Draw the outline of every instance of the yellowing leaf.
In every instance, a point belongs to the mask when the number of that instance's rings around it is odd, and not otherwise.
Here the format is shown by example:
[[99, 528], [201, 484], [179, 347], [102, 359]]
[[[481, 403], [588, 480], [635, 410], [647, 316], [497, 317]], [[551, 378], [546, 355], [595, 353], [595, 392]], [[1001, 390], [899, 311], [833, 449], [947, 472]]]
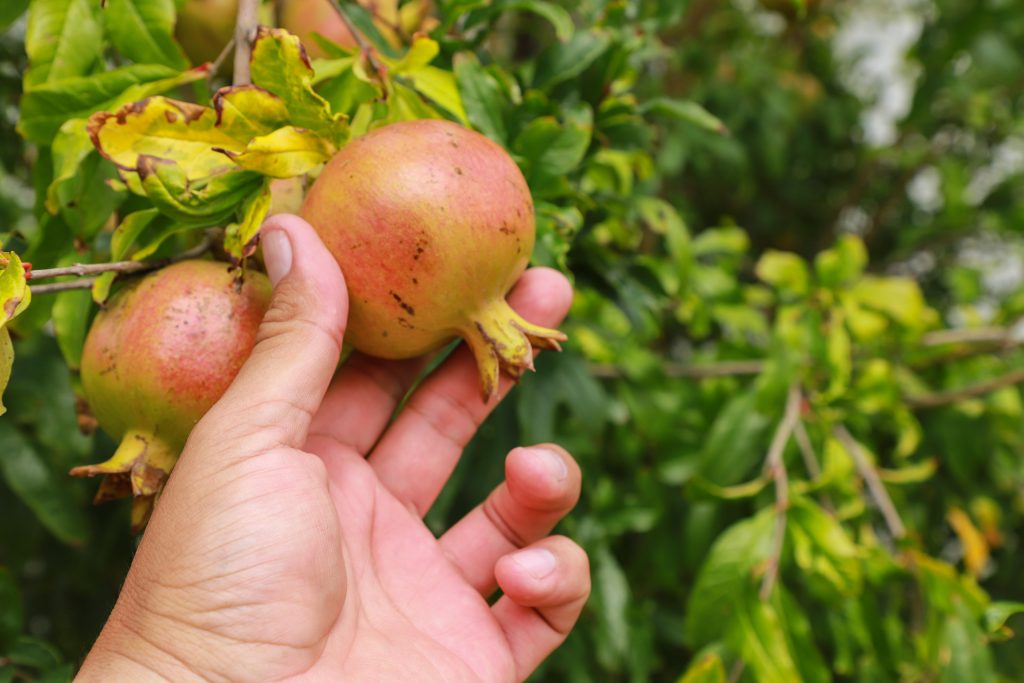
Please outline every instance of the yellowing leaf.
[[931, 323], [936, 316], [935, 311], [928, 307], [918, 284], [909, 278], [891, 277], [865, 276], [853, 286], [851, 293], [863, 306], [879, 311], [904, 326], [913, 329], [922, 329]]
[[683, 676], [679, 679], [678, 683], [726, 683], [726, 678], [724, 667], [721, 659], [719, 655], [715, 653], [709, 653], [702, 658], [691, 665]]
[[[15, 252], [0, 252], [0, 398], [9, 381], [13, 360], [13, 347], [6, 324], [30, 304], [31, 294], [26, 281], [24, 266]], [[0, 399], [0, 416], [7, 410]]]
[[801, 295], [807, 292], [809, 284], [809, 275], [807, 267], [803, 260], [794, 253], [770, 250], [765, 252], [759, 260], [755, 268], [756, 275], [764, 282], [777, 288], [783, 292], [796, 295]]
[[468, 126], [470, 121], [463, 106], [461, 96], [453, 73], [435, 67], [425, 66], [409, 72], [404, 75], [412, 82], [414, 89], [434, 103], [457, 117], [461, 123]]
[[255, 138], [242, 152], [224, 151], [240, 168], [257, 172], [275, 178], [288, 178], [303, 175], [329, 160], [336, 150], [328, 141], [306, 129], [287, 126], [264, 136]]
[[214, 150], [216, 148], [242, 151], [246, 141], [237, 139], [218, 126], [218, 117], [213, 109], [190, 103], [177, 101], [162, 97], [154, 97], [127, 105], [115, 113], [96, 113], [89, 119], [88, 130], [94, 144], [101, 154], [125, 171], [137, 171], [141, 156], [176, 161], [188, 179], [198, 179], [232, 170], [234, 166], [224, 155]]
[[239, 260], [251, 254], [255, 247], [255, 239], [269, 211], [272, 199], [269, 182], [265, 182], [263, 188], [258, 192], [249, 197], [243, 208], [241, 222], [228, 226], [225, 236], [224, 245], [227, 252]]
[[301, 128], [305, 128], [325, 138], [336, 147], [343, 145], [349, 137], [347, 118], [341, 114], [333, 115], [326, 100], [314, 91], [312, 84], [314, 73], [297, 37], [283, 30], [264, 27], [259, 28], [253, 47], [251, 62], [251, 75], [253, 83], [281, 98], [289, 114], [290, 123]]
[[983, 534], [977, 529], [968, 515], [961, 508], [953, 507], [947, 512], [947, 520], [960, 540], [963, 550], [965, 567], [975, 577], [979, 576], [987, 564], [990, 552], [989, 546]]
[[405, 74], [423, 67], [430, 63], [439, 54], [440, 48], [437, 42], [425, 36], [418, 36], [405, 55], [400, 60], [393, 60], [383, 59], [393, 74]]
[[228, 131], [233, 138], [243, 141], [269, 133], [288, 124], [289, 117], [287, 107], [281, 98], [268, 91], [253, 85], [244, 85], [220, 89], [214, 96], [212, 103], [218, 118], [218, 125]]
[[187, 226], [205, 226], [218, 224], [232, 216], [242, 201], [259, 186], [261, 179], [255, 174], [244, 172], [224, 173], [190, 181], [182, 167], [174, 161], [147, 156], [140, 156], [138, 174], [145, 194], [163, 214]]

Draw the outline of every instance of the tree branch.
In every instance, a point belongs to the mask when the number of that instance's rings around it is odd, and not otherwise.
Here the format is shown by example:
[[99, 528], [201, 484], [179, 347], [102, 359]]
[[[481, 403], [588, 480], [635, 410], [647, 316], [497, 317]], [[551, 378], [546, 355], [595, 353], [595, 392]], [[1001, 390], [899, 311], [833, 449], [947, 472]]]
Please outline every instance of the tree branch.
[[259, 0], [239, 0], [234, 39], [235, 47], [233, 85], [247, 85], [251, 83], [250, 62], [252, 51], [252, 44], [257, 31], [259, 18], [258, 16]]
[[[661, 373], [668, 378], [681, 378], [702, 379], [731, 376], [756, 375], [764, 369], [765, 364], [764, 360], [752, 359], [750, 360], [726, 361], [700, 365], [677, 364], [673, 363], [664, 365]], [[623, 374], [620, 369], [612, 365], [592, 365], [590, 371], [593, 376], [604, 379], [612, 379], [621, 378]]]
[[894, 538], [901, 539], [906, 535], [906, 529], [896, 508], [877, 472], [876, 468], [870, 463], [860, 445], [843, 425], [836, 425], [833, 430], [833, 434], [850, 456], [879, 508], [890, 532]]
[[[803, 421], [798, 421], [794, 430], [794, 435], [807, 471], [811, 481], [815, 482], [821, 477], [821, 469]], [[835, 510], [834, 506], [829, 496], [826, 493], [823, 497], [823, 508], [828, 512], [834, 514]]]
[[[198, 245], [171, 257], [146, 261], [126, 261], [92, 264], [75, 264], [71, 266], [30, 271], [29, 279], [33, 281], [41, 279], [66, 276], [75, 276], [80, 277], [111, 272], [121, 275], [152, 271], [180, 261], [198, 257], [207, 252], [214, 242], [208, 234]], [[30, 286], [33, 295], [51, 293], [70, 290], [90, 288], [97, 278], [88, 278], [84, 279]]]
[[789, 504], [789, 488], [788, 475], [783, 458], [785, 448], [796, 426], [799, 422], [800, 406], [802, 400], [798, 386], [794, 384], [789, 388], [784, 414], [773, 436], [765, 462], [765, 469], [770, 477], [774, 479], [776, 500], [776, 519], [771, 552], [761, 586], [759, 596], [763, 602], [769, 598], [777, 580], [785, 534], [787, 511]]
[[953, 404], [966, 399], [981, 396], [1003, 388], [1024, 382], [1024, 369], [1017, 369], [999, 377], [984, 381], [958, 389], [922, 395], [904, 397], [910, 408], [915, 409], [926, 409], [940, 407]]
[[387, 67], [380, 62], [375, 48], [358, 29], [352, 21], [342, 4], [339, 0], [328, 0], [346, 28], [350, 33], [360, 49], [361, 53], [365, 55], [371, 67], [377, 75], [381, 84], [385, 89], [385, 97], [386, 95], [386, 85]]

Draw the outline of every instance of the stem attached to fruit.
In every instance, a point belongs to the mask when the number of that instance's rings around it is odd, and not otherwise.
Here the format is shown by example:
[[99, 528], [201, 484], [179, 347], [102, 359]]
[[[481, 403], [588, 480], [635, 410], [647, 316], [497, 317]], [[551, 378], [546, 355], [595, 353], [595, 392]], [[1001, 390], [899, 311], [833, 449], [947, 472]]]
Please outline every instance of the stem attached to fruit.
[[469, 345], [475, 357], [480, 375], [482, 395], [486, 402], [497, 394], [501, 370], [517, 381], [527, 369], [533, 370], [533, 348], [561, 350], [559, 342], [565, 342], [567, 337], [559, 331], [532, 324], [521, 317], [503, 300], [498, 300], [485, 308], [472, 321], [471, 325], [463, 330], [463, 337]]

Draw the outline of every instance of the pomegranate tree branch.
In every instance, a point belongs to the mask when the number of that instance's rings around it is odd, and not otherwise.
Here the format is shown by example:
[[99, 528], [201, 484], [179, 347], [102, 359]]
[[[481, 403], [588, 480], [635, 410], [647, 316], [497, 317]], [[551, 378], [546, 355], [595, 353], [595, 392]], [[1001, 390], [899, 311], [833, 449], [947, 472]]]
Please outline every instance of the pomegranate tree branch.
[[1024, 369], [1017, 369], [998, 377], [980, 382], [958, 389], [929, 394], [906, 397], [906, 401], [912, 409], [923, 409], [940, 407], [953, 404], [966, 399], [981, 396], [1003, 388], [1024, 382]]
[[233, 85], [247, 85], [251, 83], [250, 70], [250, 62], [252, 50], [252, 44], [258, 28], [258, 18], [259, 0], [239, 0], [234, 39], [235, 47]]
[[870, 463], [861, 446], [841, 423], [833, 428], [833, 435], [843, 446], [853, 461], [856, 468], [865, 482], [871, 495], [879, 508], [890, 532], [895, 539], [902, 539], [906, 534], [904, 524], [875, 467]]
[[338, 0], [329, 0], [331, 5], [355, 41], [360, 50], [366, 57], [371, 67], [377, 75], [383, 87], [386, 87], [386, 83], [387, 67], [380, 62], [375, 48], [358, 29], [349, 16], [342, 3]]
[[[198, 257], [207, 252], [214, 243], [208, 234], [198, 245], [171, 257], [144, 261], [125, 261], [91, 264], [75, 264], [70, 266], [35, 270], [30, 271], [28, 279], [32, 281], [56, 277], [69, 276], [85, 277], [110, 272], [121, 274], [129, 274], [154, 270], [176, 262]], [[38, 285], [31, 286], [32, 294], [42, 294], [77, 289], [85, 289], [91, 287], [96, 278], [85, 279]]]
[[[821, 468], [811, 443], [810, 438], [805, 425], [802, 421], [798, 421], [794, 430], [794, 436], [806, 468], [811, 481], [815, 482], [821, 477]], [[835, 510], [831, 500], [826, 493], [823, 497], [823, 508], [830, 513], [834, 514]]]
[[765, 471], [775, 482], [776, 506], [775, 526], [771, 552], [761, 586], [759, 596], [762, 601], [769, 598], [777, 580], [785, 534], [787, 510], [789, 506], [789, 486], [788, 475], [783, 458], [784, 450], [799, 421], [801, 398], [798, 386], [794, 384], [789, 388], [784, 414], [773, 436], [765, 462]]

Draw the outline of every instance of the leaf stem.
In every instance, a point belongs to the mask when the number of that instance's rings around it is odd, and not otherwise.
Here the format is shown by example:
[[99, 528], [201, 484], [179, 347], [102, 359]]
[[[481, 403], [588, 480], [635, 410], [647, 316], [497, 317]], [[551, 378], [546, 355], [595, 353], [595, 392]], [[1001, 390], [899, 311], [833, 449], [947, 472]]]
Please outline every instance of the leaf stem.
[[[821, 475], [821, 468], [811, 442], [804, 422], [802, 420], [797, 422], [794, 431], [794, 436], [809, 476], [812, 482], [817, 482]], [[823, 494], [823, 507], [828, 513], [835, 514], [835, 509], [829, 495]]]
[[905, 538], [906, 530], [901, 518], [894, 504], [878, 474], [877, 469], [870, 463], [861, 446], [841, 423], [833, 428], [833, 434], [850, 456], [879, 508], [890, 532], [895, 539]]
[[795, 383], [789, 388], [784, 414], [773, 436], [765, 462], [765, 469], [775, 484], [776, 504], [776, 517], [771, 552], [761, 586], [759, 596], [763, 602], [769, 598], [777, 580], [785, 535], [787, 511], [790, 504], [788, 475], [783, 458], [785, 448], [799, 422], [801, 398], [799, 387]]
[[380, 82], [385, 91], [385, 98], [387, 94], [386, 78], [387, 74], [387, 67], [380, 62], [375, 48], [358, 29], [348, 15], [342, 3], [337, 0], [329, 0], [331, 5], [357, 44], [360, 50], [366, 57], [371, 67], [377, 75]]

